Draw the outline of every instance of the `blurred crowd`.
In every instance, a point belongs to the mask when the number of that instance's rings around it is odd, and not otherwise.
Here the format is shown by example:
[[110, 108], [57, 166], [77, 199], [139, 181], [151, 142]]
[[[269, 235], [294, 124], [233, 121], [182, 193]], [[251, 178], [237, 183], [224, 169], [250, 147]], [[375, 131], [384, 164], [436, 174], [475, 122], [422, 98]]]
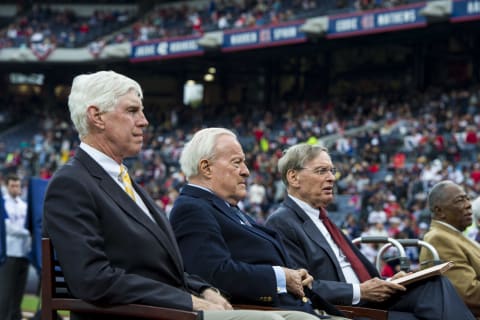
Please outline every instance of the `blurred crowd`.
[[128, 41], [140, 41], [198, 34], [210, 31], [273, 25], [283, 22], [330, 14], [387, 8], [419, 1], [417, 0], [341, 0], [332, 1], [312, 0], [211, 0], [209, 1], [168, 3], [155, 5], [144, 13], [125, 9], [96, 10], [89, 16], [80, 15], [67, 5], [62, 9], [54, 9], [47, 3], [43, 4], [35, 3], [23, 6], [20, 15], [4, 22], [5, 26], [0, 26], [0, 48], [13, 47], [21, 48], [34, 46], [72, 48], [84, 46], [95, 46]]
[[[146, 109], [150, 124], [145, 136], [146, 142], [139, 158], [129, 159], [129, 167], [135, 180], [146, 188], [162, 208], [168, 213], [185, 179], [179, 168], [178, 161], [183, 145], [197, 129], [208, 126], [223, 126], [236, 131], [244, 148], [251, 175], [248, 184], [248, 196], [242, 204], [245, 210], [261, 223], [284, 197], [284, 188], [277, 171], [276, 164], [284, 149], [298, 142], [321, 143], [328, 146], [337, 170], [337, 194], [348, 200], [352, 208], [342, 226], [352, 239], [362, 235], [375, 235], [399, 238], [421, 238], [431, 220], [426, 204], [426, 198], [430, 187], [439, 180], [450, 179], [463, 186], [474, 200], [480, 193], [480, 164], [478, 160], [480, 117], [480, 86], [470, 88], [448, 91], [432, 89], [422, 93], [392, 97], [374, 96], [353, 98], [349, 100], [334, 99], [330, 101], [286, 102], [270, 108], [255, 106], [227, 106], [192, 109], [180, 106], [156, 114]], [[55, 113], [50, 111], [42, 115], [41, 127], [31, 141], [23, 141], [9, 152], [5, 141], [0, 141], [0, 168], [3, 174], [14, 171], [27, 180], [31, 175], [48, 179], [58, 167], [68, 161], [79, 142], [77, 135], [64, 112]], [[371, 246], [364, 246], [365, 254], [373, 259], [376, 253]], [[417, 258], [412, 251], [412, 260]]]

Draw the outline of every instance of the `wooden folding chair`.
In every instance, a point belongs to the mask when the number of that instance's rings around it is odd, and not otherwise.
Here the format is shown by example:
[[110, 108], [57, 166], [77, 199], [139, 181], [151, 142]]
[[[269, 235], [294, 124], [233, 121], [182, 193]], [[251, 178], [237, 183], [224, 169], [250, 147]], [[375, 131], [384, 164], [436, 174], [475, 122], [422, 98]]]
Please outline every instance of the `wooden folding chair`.
[[78, 313], [85, 313], [111, 315], [149, 319], [164, 320], [201, 320], [201, 313], [160, 307], [136, 304], [132, 304], [112, 306], [98, 306], [73, 297], [69, 293], [62, 271], [54, 255], [54, 251], [49, 238], [42, 238], [42, 270], [41, 275], [42, 289], [41, 296], [42, 302], [41, 309], [41, 314], [42, 320], [52, 320], [56, 319], [56, 312], [60, 310], [65, 310]]

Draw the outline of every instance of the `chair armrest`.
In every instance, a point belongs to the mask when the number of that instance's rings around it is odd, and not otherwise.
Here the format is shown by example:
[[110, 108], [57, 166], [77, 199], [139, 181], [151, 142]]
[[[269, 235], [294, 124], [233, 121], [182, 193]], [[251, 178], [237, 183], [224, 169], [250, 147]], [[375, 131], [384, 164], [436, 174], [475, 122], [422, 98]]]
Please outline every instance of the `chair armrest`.
[[388, 318], [388, 311], [384, 310], [361, 307], [351, 306], [336, 305], [336, 308], [343, 312], [346, 316], [352, 316], [352, 318], [361, 317], [367, 317], [376, 320], [387, 320]]

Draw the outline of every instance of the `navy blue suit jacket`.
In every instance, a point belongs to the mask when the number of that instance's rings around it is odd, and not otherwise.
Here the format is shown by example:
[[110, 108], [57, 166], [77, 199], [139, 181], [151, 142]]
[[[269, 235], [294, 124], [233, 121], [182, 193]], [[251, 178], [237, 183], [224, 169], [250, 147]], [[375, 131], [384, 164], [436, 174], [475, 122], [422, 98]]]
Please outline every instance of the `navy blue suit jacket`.
[[[145, 203], [155, 221], [151, 220], [130, 198], [124, 190], [83, 150], [78, 149], [74, 158], [58, 170], [48, 185], [44, 205], [44, 235], [50, 236], [70, 290], [73, 295], [89, 302], [111, 305], [135, 303], [188, 310], [192, 310], [192, 301], [190, 293], [198, 293], [211, 285], [197, 277], [185, 273], [182, 259], [172, 230], [168, 220], [147, 193], [134, 183], [134, 188]], [[109, 319], [106, 315], [101, 319]]]
[[[311, 311], [311, 305], [288, 293], [282, 294], [277, 294], [276, 276], [271, 266], [283, 266], [295, 268], [285, 250], [281, 241], [276, 232], [259, 225], [249, 218], [252, 227], [242, 223], [225, 201], [210, 192], [194, 186], [186, 185], [182, 190], [173, 207], [170, 216], [170, 220], [183, 256], [187, 272], [199, 275], [206, 280], [229, 295], [233, 303], [264, 304], [307, 311]], [[317, 296], [318, 308], [325, 309], [329, 312], [335, 312], [334, 307], [324, 305], [325, 301]]]

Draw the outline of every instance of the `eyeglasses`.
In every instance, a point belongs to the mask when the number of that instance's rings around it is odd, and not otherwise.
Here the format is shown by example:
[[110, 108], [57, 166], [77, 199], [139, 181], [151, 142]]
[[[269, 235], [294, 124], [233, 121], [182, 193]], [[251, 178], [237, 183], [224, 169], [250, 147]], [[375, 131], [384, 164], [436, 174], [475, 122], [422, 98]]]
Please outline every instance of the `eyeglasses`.
[[329, 172], [333, 175], [335, 176], [337, 172], [337, 169], [334, 167], [329, 168], [327, 167], [311, 168], [303, 167], [298, 168], [301, 170], [309, 170], [313, 172], [315, 174], [320, 176], [324, 176], [325, 175]]

